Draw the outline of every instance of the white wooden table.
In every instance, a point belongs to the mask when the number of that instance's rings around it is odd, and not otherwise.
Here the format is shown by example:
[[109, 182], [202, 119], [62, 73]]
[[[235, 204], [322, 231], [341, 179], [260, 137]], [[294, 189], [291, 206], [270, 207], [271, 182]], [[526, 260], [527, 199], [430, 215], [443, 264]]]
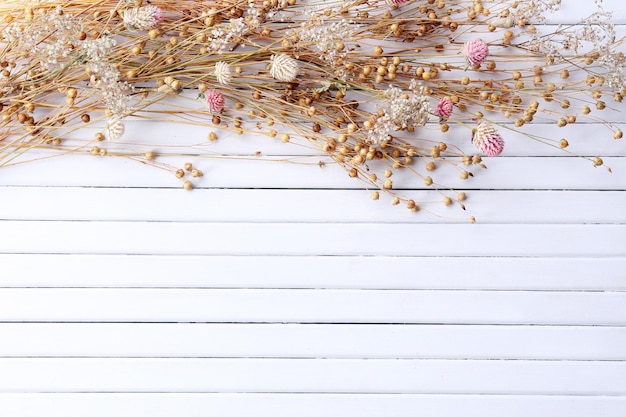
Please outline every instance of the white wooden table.
[[[335, 166], [316, 167], [320, 157], [301, 147], [253, 137], [221, 136], [215, 149], [240, 152], [244, 157], [263, 150], [257, 160], [171, 159], [178, 164], [190, 160], [206, 174], [192, 192], [185, 192], [173, 175], [122, 159], [74, 155], [0, 169], [0, 415], [10, 417], [250, 416], [469, 417], [624, 417], [626, 408], [626, 141], [594, 136], [599, 126], [582, 123], [570, 139], [574, 151], [590, 156], [600, 155], [613, 171], [518, 137], [509, 138], [505, 153], [469, 182], [461, 182], [456, 174], [442, 172], [449, 185], [468, 192], [467, 210], [433, 206], [438, 216], [391, 206], [388, 201], [370, 201], [369, 193]], [[126, 139], [139, 141], [150, 131], [178, 139], [194, 132], [165, 124], [130, 122]], [[288, 157], [313, 163], [309, 165], [262, 161]], [[558, 127], [537, 125], [543, 130], [559, 135]]]

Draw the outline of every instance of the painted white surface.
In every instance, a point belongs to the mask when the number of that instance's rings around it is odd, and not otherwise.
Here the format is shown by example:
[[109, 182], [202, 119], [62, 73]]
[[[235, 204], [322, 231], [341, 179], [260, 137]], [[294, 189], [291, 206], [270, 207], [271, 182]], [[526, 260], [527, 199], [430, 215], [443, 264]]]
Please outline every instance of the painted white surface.
[[[458, 180], [458, 171], [444, 167], [436, 171], [441, 182], [468, 192], [467, 210], [428, 203], [418, 215], [369, 198], [369, 193], [334, 166], [316, 167], [321, 158], [302, 146], [224, 135], [218, 149], [238, 150], [245, 158], [262, 149], [257, 161], [193, 160], [206, 174], [193, 192], [184, 192], [173, 175], [125, 160], [86, 157], [57, 158], [0, 169], [0, 416], [190, 417], [195, 416], [497, 417], [624, 417], [626, 406], [626, 140], [584, 141], [598, 130], [595, 124], [581, 124], [571, 138], [572, 150], [584, 156], [601, 156], [614, 172], [592, 167], [590, 162], [520, 138], [508, 138], [506, 152], [468, 182]], [[185, 129], [129, 123], [129, 136], [140, 141], [145, 129], [157, 129], [176, 143], [187, 136]], [[438, 197], [430, 191], [415, 189], [407, 193], [423, 200]], [[585, 3], [564, 2], [564, 7], [578, 14]], [[409, 177], [396, 176], [394, 184], [412, 186]], [[557, 128], [540, 125], [534, 127], [560, 135]], [[605, 6], [619, 11], [624, 6], [616, 0]], [[609, 116], [625, 129], [621, 113]], [[311, 164], [274, 163], [286, 158]], [[567, 21], [567, 9], [553, 21]], [[477, 216], [477, 224], [467, 224], [469, 215]], [[171, 159], [179, 164], [194, 157]]]

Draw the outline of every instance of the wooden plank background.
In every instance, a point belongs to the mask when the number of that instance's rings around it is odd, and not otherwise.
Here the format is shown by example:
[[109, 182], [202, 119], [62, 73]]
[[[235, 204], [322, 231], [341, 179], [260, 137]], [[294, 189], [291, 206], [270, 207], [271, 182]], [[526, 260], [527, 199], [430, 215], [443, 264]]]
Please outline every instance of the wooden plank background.
[[[596, 124], [581, 124], [571, 135], [572, 150], [584, 156], [601, 156], [614, 172], [592, 167], [591, 162], [515, 136], [508, 138], [506, 152], [469, 182], [458, 180], [458, 171], [442, 169], [438, 174], [446, 185], [468, 192], [467, 211], [432, 203], [417, 214], [369, 198], [369, 192], [334, 166], [319, 167], [310, 149], [257, 138], [223, 135], [215, 151], [238, 152], [247, 160], [193, 160], [206, 174], [192, 192], [184, 192], [173, 175], [126, 160], [74, 155], [1, 168], [0, 177], [0, 416], [188, 417], [195, 416], [244, 417], [321, 416], [624, 417], [626, 407], [626, 142], [595, 137]], [[143, 131], [159, 132], [175, 144], [196, 132], [171, 125], [130, 121], [127, 138], [141, 142]], [[416, 187], [400, 175], [393, 182], [421, 200], [436, 199], [437, 193]], [[564, 2], [564, 11], [552, 20], [572, 23], [567, 16], [580, 16], [583, 5]], [[605, 1], [607, 9], [616, 10], [616, 23], [623, 23], [622, 3]], [[614, 113], [611, 119], [625, 131], [624, 114]], [[533, 128], [561, 135], [555, 126], [539, 125]], [[191, 157], [171, 158], [180, 165]], [[298, 162], [294, 164], [270, 162], [279, 159]], [[477, 224], [468, 224], [469, 215], [476, 216]], [[248, 160], [260, 148], [263, 155]]]

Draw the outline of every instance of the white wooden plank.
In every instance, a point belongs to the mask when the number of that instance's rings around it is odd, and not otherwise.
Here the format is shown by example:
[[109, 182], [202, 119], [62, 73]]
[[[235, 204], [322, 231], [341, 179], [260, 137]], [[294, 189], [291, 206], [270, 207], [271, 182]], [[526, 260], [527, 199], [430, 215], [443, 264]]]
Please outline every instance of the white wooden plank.
[[7, 359], [0, 358], [0, 391], [5, 392], [197, 392], [374, 393], [511, 394], [626, 395], [626, 362], [525, 361], [428, 360], [268, 359], [161, 359], [113, 358], [101, 359], [79, 358], [31, 358]]
[[[240, 135], [214, 127], [209, 122], [202, 126], [182, 126], [173, 121], [168, 122], [137, 120], [131, 117], [125, 121], [126, 133], [122, 141], [98, 143], [98, 147], [105, 147], [111, 151], [116, 149], [128, 152], [143, 153], [147, 150], [152, 150], [161, 155], [170, 155], [174, 154], [193, 155], [197, 154], [254, 156], [259, 152], [267, 156], [308, 155], [321, 155], [324, 141], [313, 141], [294, 135], [288, 144], [274, 138], [270, 138], [261, 131], [257, 134], [249, 133]], [[536, 117], [537, 121], [518, 129], [507, 119], [501, 121], [501, 132], [505, 139], [504, 156], [568, 156], [570, 151], [573, 155], [595, 156], [599, 153], [605, 156], [618, 156], [626, 154], [626, 141], [613, 139], [613, 131], [607, 127], [593, 123], [586, 122], [579, 116], [578, 122], [565, 128], [558, 128], [555, 121], [543, 122], [541, 112]], [[445, 141], [458, 147], [469, 153], [478, 152], [471, 144], [471, 131], [466, 127], [450, 122], [450, 130], [445, 134], [441, 132], [439, 124], [435, 121], [419, 129], [413, 135], [405, 134], [407, 138], [414, 141], [421, 140], [425, 146], [440, 141]], [[83, 146], [82, 153], [88, 153], [90, 148], [85, 148], [85, 138], [91, 139], [98, 129], [81, 130], [69, 136], [77, 139], [64, 142], [66, 145]], [[626, 126], [619, 112], [592, 114], [593, 117], [602, 116], [613, 120], [612, 128], [626, 130]], [[566, 153], [558, 146], [559, 140], [564, 137], [568, 138], [569, 146]], [[207, 137], [209, 132], [215, 132], [218, 137], [218, 141], [209, 141]], [[609, 106], [616, 106], [610, 97], [606, 101]], [[529, 71], [528, 80], [532, 81], [533, 72]], [[499, 112], [490, 117], [500, 117]]]
[[[626, 258], [534, 258], [512, 257], [404, 257], [382, 256], [250, 256], [246, 257], [232, 256], [82, 255], [0, 254], [0, 264], [3, 272], [0, 276], [0, 287], [87, 287], [234, 288], [311, 288], [426, 289], [559, 290], [626, 290]], [[260, 279], [253, 271], [272, 271]], [[197, 271], [212, 271], [208, 275]]]
[[466, 291], [364, 290], [315, 290], [177, 289], [0, 289], [0, 321], [7, 322], [35, 321], [40, 322], [291, 322], [336, 323], [430, 323], [453, 324], [553, 324], [576, 325], [613, 325], [622, 326], [626, 324], [626, 292], [610, 292]]
[[406, 394], [402, 395], [316, 394], [95, 394], [88, 393], [76, 394], [12, 394], [0, 394], [0, 400], [6, 413], [13, 417], [81, 417], [87, 415], [91, 417], [169, 417], [173, 416], [188, 417], [204, 417], [209, 414], [225, 417], [291, 417], [295, 416], [326, 417], [331, 409], [334, 415], [345, 415], [365, 417], [413, 417], [425, 415], [432, 417], [448, 417], [452, 415], [468, 417], [525, 417], [529, 416], [544, 417], [564, 416], [573, 417], [622, 417], [626, 399], [621, 396], [540, 396], [482, 395], [478, 396], [460, 395], [424, 395]]
[[[166, 171], [123, 158], [72, 155], [56, 158], [2, 168], [0, 185], [23, 186], [150, 187], [164, 187], [181, 188], [182, 180], [175, 178], [173, 171], [190, 161], [204, 172], [204, 177], [193, 180], [197, 188], [236, 188], [361, 189], [367, 187], [370, 183], [349, 177], [345, 170], [323, 155], [310, 157], [259, 157], [241, 159], [173, 157], [168, 159], [174, 170]], [[430, 158], [416, 161], [413, 168], [425, 175], [430, 175], [439, 188], [528, 189], [623, 190], [625, 186], [626, 157], [605, 157], [603, 167], [594, 167], [590, 160], [572, 157], [549, 158], [543, 157], [499, 157], [483, 159], [488, 169], [470, 167], [475, 176], [467, 180], [460, 179], [460, 172], [467, 167], [458, 168], [451, 164], [441, 163], [435, 171], [427, 172], [424, 168]], [[407, 170], [398, 170], [393, 177], [395, 189], [412, 189], [425, 187], [423, 179]], [[374, 163], [370, 165], [371, 172], [379, 172], [380, 178], [387, 165]], [[318, 166], [320, 162], [326, 163], [323, 167]], [[450, 163], [458, 159], [450, 157]], [[607, 167], [611, 167], [613, 173], [608, 172]]]
[[[0, 226], [0, 253], [71, 253], [236, 255], [335, 255], [442, 256], [518, 256], [559, 257], [581, 256], [622, 257], [626, 254], [626, 225], [489, 225], [467, 224], [368, 224], [328, 223], [324, 224], [246, 223], [103, 222], [95, 221], [84, 222], [1, 221]], [[404, 237], [415, 237], [407, 242]]]
[[393, 223], [406, 222], [435, 223], [466, 222], [469, 212], [481, 223], [626, 223], [626, 191], [493, 191], [472, 190], [467, 192], [466, 212], [457, 204], [447, 207], [442, 203], [443, 195], [435, 190], [403, 193], [421, 203], [421, 208], [436, 215], [416, 215], [403, 207], [394, 207], [384, 194], [378, 202], [370, 200], [370, 192], [363, 190], [335, 190], [261, 189], [253, 190], [231, 189], [198, 189], [190, 193], [175, 189], [56, 187], [4, 187], [1, 192], [3, 203], [0, 209], [0, 218], [9, 220], [113, 220], [117, 221], [138, 220], [170, 221], [309, 222], [378, 222]]
[[330, 411], [334, 415], [369, 417], [413, 417], [426, 415], [432, 417], [462, 416], [467, 417], [526, 417], [530, 416], [543, 417], [565, 416], [570, 417], [623, 417], [626, 400], [623, 396], [542, 396], [482, 395], [478, 396], [462, 395], [376, 394], [372, 395], [350, 394], [171, 394], [167, 393], [149, 394], [101, 394], [83, 393], [79, 394], [47, 393], [30, 394], [6, 393], [0, 395], [3, 411], [13, 417], [112, 417], [172, 417], [204, 417], [208, 414], [224, 417], [327, 417]]
[[[460, 170], [452, 166], [440, 165], [437, 170], [430, 172], [423, 170], [427, 160], [417, 162], [413, 168], [433, 178], [440, 187], [506, 189], [572, 189], [579, 190], [590, 189], [623, 190], [626, 184], [626, 158], [616, 157], [604, 158], [606, 165], [612, 167], [614, 173], [609, 173], [605, 167], [594, 168], [590, 161], [577, 158], [544, 158], [538, 157], [516, 158], [498, 157], [484, 160], [489, 169], [471, 168], [476, 177], [468, 180], [459, 179]], [[231, 161], [221, 160], [207, 163], [205, 171], [207, 176], [200, 186], [246, 188], [347, 188], [364, 187], [365, 182], [349, 178], [339, 166], [330, 163], [322, 168], [314, 166], [298, 166], [289, 169], [290, 176], [284, 166], [278, 163], [265, 163], [260, 161]], [[423, 188], [423, 180], [407, 170], [401, 170], [393, 175], [394, 187], [411, 189], [416, 187]], [[302, 161], [315, 165], [321, 158], [303, 158]], [[246, 172], [254, 172], [254, 176], [247, 175]], [[372, 170], [376, 169], [376, 164], [372, 164]]]
[[470, 359], [612, 360], [626, 360], [626, 327], [529, 326], [407, 325], [268, 324], [100, 323], [0, 323], [0, 357], [163, 357], [264, 358], [357, 358]]

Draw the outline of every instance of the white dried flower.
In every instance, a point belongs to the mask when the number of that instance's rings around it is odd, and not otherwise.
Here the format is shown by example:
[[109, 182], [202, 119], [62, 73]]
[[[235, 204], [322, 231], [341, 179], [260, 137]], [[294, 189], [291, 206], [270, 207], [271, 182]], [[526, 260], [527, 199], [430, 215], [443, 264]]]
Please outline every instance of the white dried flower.
[[249, 29], [255, 29], [259, 27], [261, 22], [261, 17], [259, 12], [256, 8], [253, 1], [249, 1], [247, 10], [246, 11], [246, 18], [244, 19]]
[[247, 33], [248, 28], [242, 17], [237, 19], [230, 19], [229, 23], [225, 25], [222, 25], [211, 30], [208, 42], [209, 52], [221, 54], [229, 43], [240, 39]]
[[220, 61], [215, 64], [214, 70], [214, 74], [218, 82], [223, 85], [227, 85], [231, 82], [232, 78], [230, 67], [225, 61]]
[[343, 63], [347, 54], [347, 48], [341, 50], [336, 47], [339, 45], [344, 45], [351, 41], [356, 27], [343, 18], [340, 22], [330, 23], [325, 22], [322, 17], [316, 18], [302, 23], [299, 31], [295, 32], [299, 40], [298, 44], [306, 48], [310, 45], [320, 53], [319, 58], [335, 70], [341, 78], [345, 78]]
[[298, 69], [298, 63], [296, 60], [285, 54], [279, 54], [275, 55], [272, 55], [271, 60], [270, 68], [269, 72], [272, 77], [278, 81], [289, 82], [293, 81], [297, 77]]
[[371, 141], [375, 143], [383, 143], [388, 141], [389, 136], [392, 131], [411, 129], [417, 126], [422, 126], [426, 124], [432, 111], [429, 98], [424, 92], [424, 87], [413, 80], [412, 80], [409, 86], [410, 92], [406, 92], [397, 87], [391, 86], [384, 92], [384, 100], [387, 104], [384, 115], [378, 118], [368, 133]]
[[606, 78], [607, 85], [616, 92], [620, 92], [626, 85], [626, 76], [624, 75], [626, 71], [626, 56], [620, 52], [616, 53], [611, 51], [611, 53], [603, 54], [598, 61], [606, 71], [604, 75]]
[[515, 8], [515, 14], [518, 21], [525, 21], [534, 23], [534, 24], [546, 22], [547, 19], [545, 15], [549, 12], [553, 13], [560, 10], [561, 0], [528, 0], [523, 2], [519, 2], [519, 7]]
[[116, 66], [110, 62], [108, 57], [110, 56], [116, 44], [115, 40], [107, 36], [103, 36], [99, 38], [87, 40], [82, 45], [86, 65], [91, 73], [91, 85], [101, 92], [104, 103], [112, 115], [122, 118], [126, 116], [132, 112], [130, 101], [133, 89], [132, 85], [126, 82], [119, 81], [120, 73]]
[[157, 27], [163, 22], [163, 15], [161, 10], [158, 6], [151, 5], [136, 7], [125, 10], [123, 16], [123, 21], [126, 27], [133, 30], [149, 30]]
[[56, 11], [34, 16], [32, 24], [25, 27], [22, 22], [16, 21], [6, 26], [0, 35], [5, 41], [16, 42], [19, 48], [40, 57], [41, 63], [49, 69], [62, 65], [69, 60], [74, 52], [73, 46], [78, 42], [77, 35], [82, 29], [81, 19], [63, 11], [61, 7], [57, 5]]
[[[559, 25], [550, 34], [543, 34], [534, 25], [534, 31], [530, 32], [531, 38], [527, 43], [529, 51], [541, 54], [552, 61], [558, 63], [569, 59], [563, 54], [563, 50], [572, 51], [578, 55], [580, 49], [593, 49], [603, 55], [609, 54], [616, 37], [615, 25], [611, 21], [613, 15], [600, 7], [597, 11], [580, 21], [578, 25], [571, 25], [567, 26]], [[549, 3], [556, 8], [551, 10], [559, 10], [553, 3], [557, 0], [553, 0]], [[522, 21], [534, 21], [527, 18], [521, 18]], [[541, 9], [537, 9], [542, 13]]]
[[501, 17], [494, 19], [490, 22], [494, 27], [499, 28], [509, 28], [513, 27], [515, 23], [513, 18], [512, 16], [508, 16], [506, 17]]
[[106, 138], [110, 140], [115, 140], [120, 139], [123, 135], [125, 131], [125, 127], [123, 121], [117, 117], [113, 117], [108, 119], [105, 125], [105, 131], [104, 133]]

